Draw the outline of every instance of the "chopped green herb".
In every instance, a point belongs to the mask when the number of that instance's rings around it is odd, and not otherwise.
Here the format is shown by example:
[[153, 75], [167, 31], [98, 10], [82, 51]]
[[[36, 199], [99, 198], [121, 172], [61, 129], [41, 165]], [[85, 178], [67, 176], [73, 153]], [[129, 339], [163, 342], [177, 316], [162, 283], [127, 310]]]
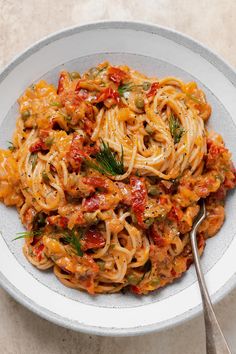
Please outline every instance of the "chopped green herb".
[[21, 117], [23, 121], [27, 120], [30, 116], [31, 115], [29, 110], [26, 110], [21, 113]]
[[43, 171], [42, 174], [42, 178], [45, 183], [47, 183], [51, 180], [50, 179], [47, 173], [45, 172], [47, 171]]
[[66, 122], [70, 122], [72, 119], [72, 117], [67, 115], [65, 115], [64, 118]]
[[24, 238], [28, 238], [36, 236], [40, 236], [42, 233], [42, 231], [40, 230], [33, 231], [33, 230], [31, 231], [26, 231], [17, 233], [18, 236], [13, 239], [12, 241], [13, 241]]
[[107, 63], [105, 66], [99, 69], [98, 70], [99, 74], [104, 71], [105, 71], [108, 67]]
[[104, 68], [98, 69], [97, 70], [97, 75], [96, 73], [95, 78], [97, 76], [106, 70], [107, 70], [107, 66], [102, 67]]
[[109, 146], [107, 142], [106, 144], [102, 139], [101, 143], [100, 152], [99, 152], [95, 155], [96, 163], [91, 160], [86, 160], [86, 164], [90, 167], [100, 172], [101, 173], [109, 176], [110, 175], [114, 176], [116, 175], [120, 175], [124, 173], [123, 152], [123, 148], [121, 145], [121, 157], [119, 160], [117, 157], [112, 151]]
[[144, 263], [143, 270], [144, 272], [142, 278], [141, 278], [139, 283], [145, 278], [146, 274], [150, 273], [152, 268], [152, 264], [150, 259], [149, 258], [145, 264]]
[[128, 283], [132, 285], [136, 285], [140, 282], [140, 278], [132, 274], [127, 276]]
[[12, 142], [8, 141], [9, 147], [8, 145], [8, 149], [12, 152], [16, 150], [16, 147], [14, 146]]
[[68, 114], [63, 113], [65, 112], [60, 111], [59, 113], [61, 114], [66, 122], [70, 122], [72, 119], [72, 117], [67, 115]]
[[64, 233], [64, 238], [63, 236], [64, 241], [71, 245], [75, 248], [78, 255], [82, 257], [83, 255], [83, 253], [81, 249], [81, 245], [80, 240], [82, 236], [83, 231], [79, 229], [78, 231], [78, 235], [77, 236], [75, 230], [69, 230], [65, 232]]
[[179, 142], [184, 132], [184, 129], [180, 124], [179, 120], [175, 118], [175, 117], [171, 112], [170, 121], [169, 119], [169, 124], [170, 132], [174, 140], [174, 142], [175, 144]]
[[161, 222], [166, 219], [166, 215], [163, 214], [158, 216], [154, 219], [158, 222]]
[[145, 225], [148, 227], [149, 227], [153, 224], [154, 220], [154, 218], [150, 217], [151, 218], [147, 218], [145, 221]]
[[54, 137], [47, 137], [45, 140], [45, 144], [47, 147], [51, 147], [54, 141]]
[[50, 105], [52, 106], [61, 107], [61, 103], [59, 102], [51, 102]]
[[107, 69], [107, 66], [104, 67], [100, 69], [96, 68], [97, 67], [93, 67], [89, 70], [88, 74], [89, 72], [89, 78], [92, 79], [96, 78], [98, 75]]
[[126, 84], [124, 84], [119, 86], [118, 89], [118, 93], [119, 91], [120, 96], [123, 96], [124, 93], [132, 90], [132, 89], [134, 85], [130, 83]]
[[146, 91], [150, 88], [151, 84], [152, 83], [147, 82], [143, 82], [143, 84], [137, 85], [130, 83], [125, 84], [121, 85], [118, 87], [118, 91], [121, 97], [126, 92], [133, 91], [135, 89], [141, 88], [145, 91]]
[[37, 162], [38, 156], [38, 154], [36, 153], [31, 153], [30, 158], [30, 162], [32, 166], [32, 169], [33, 171], [35, 167]]
[[151, 280], [150, 283], [151, 286], [155, 286], [159, 285], [160, 281], [160, 279], [159, 278], [155, 278]]

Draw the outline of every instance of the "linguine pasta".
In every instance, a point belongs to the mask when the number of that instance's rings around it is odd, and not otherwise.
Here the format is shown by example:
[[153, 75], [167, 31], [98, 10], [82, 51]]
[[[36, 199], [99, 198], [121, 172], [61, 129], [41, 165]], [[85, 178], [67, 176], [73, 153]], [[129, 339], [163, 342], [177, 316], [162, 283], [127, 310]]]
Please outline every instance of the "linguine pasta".
[[12, 142], [8, 150], [0, 150], [0, 200], [9, 206], [16, 206], [23, 224], [27, 231], [16, 237], [25, 239], [23, 251], [27, 259], [41, 271], [52, 267], [55, 274], [64, 285], [93, 293], [114, 293], [126, 288], [137, 294], [145, 294], [164, 286], [182, 275], [192, 263], [192, 256], [189, 235], [194, 219], [199, 211], [199, 199], [204, 198], [206, 202], [207, 217], [199, 228], [198, 237], [199, 253], [203, 252], [206, 240], [218, 231], [224, 220], [224, 204], [226, 192], [236, 186], [235, 170], [231, 160], [231, 154], [225, 146], [221, 136], [207, 130], [205, 125], [211, 114], [211, 109], [202, 90], [193, 82], [186, 83], [174, 77], [150, 78], [126, 66], [115, 67], [106, 62], [89, 70], [81, 76], [78, 72], [61, 72], [57, 88], [43, 80], [29, 87], [19, 99], [20, 114], [17, 120]]

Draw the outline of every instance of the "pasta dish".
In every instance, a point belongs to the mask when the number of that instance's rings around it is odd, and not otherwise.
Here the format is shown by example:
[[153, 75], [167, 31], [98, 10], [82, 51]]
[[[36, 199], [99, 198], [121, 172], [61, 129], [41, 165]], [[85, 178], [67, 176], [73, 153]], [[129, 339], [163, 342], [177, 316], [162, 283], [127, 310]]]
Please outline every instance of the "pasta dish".
[[64, 285], [91, 293], [112, 293], [127, 289], [136, 294], [146, 294], [170, 283], [181, 276], [189, 267], [193, 260], [189, 236], [194, 219], [199, 211], [199, 199], [205, 198], [207, 216], [198, 231], [198, 246], [200, 255], [204, 249], [206, 239], [215, 235], [224, 222], [224, 204], [227, 191], [236, 186], [236, 175], [229, 150], [225, 146], [221, 136], [207, 130], [205, 125], [211, 114], [211, 110], [204, 93], [195, 82], [184, 82], [174, 77], [157, 78], [148, 77], [124, 65], [117, 67], [105, 62], [90, 69], [81, 76], [78, 72], [61, 71], [57, 88], [42, 80], [28, 88], [19, 99], [19, 115], [11, 144], [7, 150], [0, 150], [0, 199], [6, 206], [16, 206], [26, 231], [17, 235], [15, 239], [24, 238], [23, 252], [28, 261], [41, 270], [52, 268], [55, 274]]

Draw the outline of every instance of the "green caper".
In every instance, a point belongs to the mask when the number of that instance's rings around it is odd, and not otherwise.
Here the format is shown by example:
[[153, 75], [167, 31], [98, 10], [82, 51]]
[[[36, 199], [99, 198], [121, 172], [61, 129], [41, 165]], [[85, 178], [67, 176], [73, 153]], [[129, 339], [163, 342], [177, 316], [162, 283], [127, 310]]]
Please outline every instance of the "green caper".
[[81, 77], [79, 73], [79, 72], [74, 71], [70, 73], [70, 76], [72, 80], [76, 79], [80, 79]]
[[156, 286], [160, 284], [160, 279], [159, 278], [155, 278], [151, 280], [153, 281], [150, 282], [150, 285], [155, 287]]
[[135, 100], [135, 104], [138, 109], [143, 109], [144, 107], [144, 100], [142, 96], [136, 96]]
[[154, 218], [148, 218], [145, 220], [145, 224], [148, 228], [149, 227], [154, 223]]
[[43, 171], [42, 174], [42, 178], [45, 183], [47, 183], [51, 180], [50, 179], [47, 173], [45, 172], [47, 171]]
[[151, 196], [155, 196], [159, 195], [159, 191], [157, 187], [153, 185], [150, 185], [148, 188], [148, 194], [153, 195]]
[[64, 119], [66, 122], [70, 122], [72, 119], [72, 117], [68, 115], [66, 115], [65, 114]]
[[151, 83], [149, 82], [143, 82], [142, 86], [143, 90], [147, 91], [151, 86]]
[[21, 113], [21, 117], [24, 121], [25, 120], [31, 116], [29, 115], [31, 115], [29, 110], [26, 110]]

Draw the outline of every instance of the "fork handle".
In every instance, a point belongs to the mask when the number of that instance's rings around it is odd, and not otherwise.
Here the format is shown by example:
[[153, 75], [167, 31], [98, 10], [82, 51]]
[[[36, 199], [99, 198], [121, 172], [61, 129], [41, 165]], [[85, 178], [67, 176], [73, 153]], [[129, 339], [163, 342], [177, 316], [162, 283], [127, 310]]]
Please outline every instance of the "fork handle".
[[201, 294], [203, 305], [205, 326], [206, 338], [206, 354], [231, 354], [230, 350], [223, 334], [214, 312], [205, 281], [201, 267], [197, 244], [196, 235], [192, 233], [191, 238], [192, 249], [195, 265], [195, 267], [198, 279]]
[[206, 350], [207, 354], [230, 354], [231, 352], [228, 346], [219, 324], [215, 315], [211, 302], [209, 303], [208, 304], [208, 299], [205, 298], [205, 293], [204, 296], [201, 290], [202, 295], [204, 310], [204, 316], [206, 335]]

